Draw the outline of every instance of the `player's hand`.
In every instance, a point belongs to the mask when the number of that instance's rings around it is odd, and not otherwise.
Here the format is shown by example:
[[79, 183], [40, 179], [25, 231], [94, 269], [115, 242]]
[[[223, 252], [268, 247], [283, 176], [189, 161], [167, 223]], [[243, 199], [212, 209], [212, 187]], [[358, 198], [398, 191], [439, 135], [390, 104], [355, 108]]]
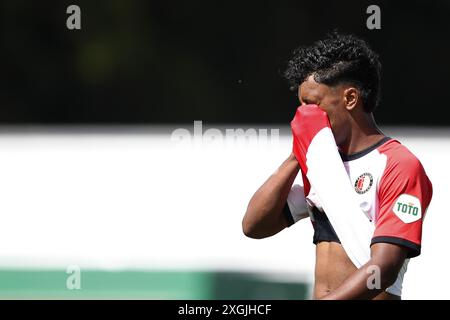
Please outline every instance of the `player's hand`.
[[308, 148], [308, 141], [311, 141], [318, 131], [325, 127], [331, 127], [326, 112], [316, 105], [302, 105], [297, 108], [295, 115], [291, 123], [291, 127], [293, 138], [293, 153], [300, 164], [302, 160], [306, 163], [305, 155]]

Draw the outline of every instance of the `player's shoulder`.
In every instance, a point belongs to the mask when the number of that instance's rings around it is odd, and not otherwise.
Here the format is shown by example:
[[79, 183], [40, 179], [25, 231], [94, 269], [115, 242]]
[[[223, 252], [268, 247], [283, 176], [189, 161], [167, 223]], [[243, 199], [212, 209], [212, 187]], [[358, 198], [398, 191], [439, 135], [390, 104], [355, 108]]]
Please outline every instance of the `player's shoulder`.
[[404, 173], [408, 172], [415, 173], [424, 173], [424, 169], [421, 162], [416, 155], [399, 141], [391, 138], [385, 143], [381, 145], [378, 149], [379, 152], [387, 157], [386, 171], [390, 171], [392, 170], [399, 171]]

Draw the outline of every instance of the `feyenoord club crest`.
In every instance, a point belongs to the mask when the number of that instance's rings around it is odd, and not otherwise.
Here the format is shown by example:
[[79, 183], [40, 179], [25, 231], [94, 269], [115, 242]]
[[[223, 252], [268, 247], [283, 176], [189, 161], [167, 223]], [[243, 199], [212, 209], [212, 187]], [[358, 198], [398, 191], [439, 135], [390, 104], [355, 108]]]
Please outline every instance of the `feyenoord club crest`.
[[369, 173], [362, 173], [356, 180], [354, 186], [355, 191], [359, 194], [363, 194], [367, 192], [371, 187], [373, 183], [373, 176]]

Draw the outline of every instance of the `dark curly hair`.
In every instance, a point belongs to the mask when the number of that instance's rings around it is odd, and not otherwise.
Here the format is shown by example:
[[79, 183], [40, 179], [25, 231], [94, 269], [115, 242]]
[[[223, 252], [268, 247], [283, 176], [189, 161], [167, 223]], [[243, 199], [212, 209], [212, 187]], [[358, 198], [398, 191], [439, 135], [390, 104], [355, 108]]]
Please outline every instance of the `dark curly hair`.
[[295, 90], [312, 74], [315, 81], [321, 83], [331, 86], [347, 82], [359, 89], [362, 99], [365, 112], [371, 112], [377, 107], [380, 97], [380, 88], [381, 66], [378, 56], [368, 45], [365, 41], [352, 35], [343, 35], [335, 31], [324, 39], [316, 42], [311, 46], [305, 47], [300, 47], [295, 50], [292, 58], [288, 63], [288, 67], [283, 76], [288, 80], [291, 85], [291, 89]]

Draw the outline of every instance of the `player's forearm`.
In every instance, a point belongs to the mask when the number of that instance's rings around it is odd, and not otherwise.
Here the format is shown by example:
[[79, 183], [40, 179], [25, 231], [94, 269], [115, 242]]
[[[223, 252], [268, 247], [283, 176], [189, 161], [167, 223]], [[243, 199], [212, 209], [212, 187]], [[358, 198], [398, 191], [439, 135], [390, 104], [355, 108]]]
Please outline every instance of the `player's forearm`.
[[399, 272], [405, 261], [407, 254], [407, 249], [399, 246], [387, 243], [378, 243], [371, 246], [371, 259], [364, 265], [345, 280], [338, 288], [328, 295], [322, 298], [326, 300], [359, 299], [372, 299], [384, 291], [396, 281]]
[[397, 278], [401, 265], [403, 265], [404, 257], [400, 256], [390, 260], [386, 259], [386, 257], [373, 257], [365, 264], [344, 281], [344, 283], [335, 290], [321, 299], [324, 300], [342, 300], [373, 299], [393, 284]]
[[[396, 279], [387, 275], [390, 274], [389, 270], [382, 270], [372, 261], [370, 261], [359, 269], [343, 282], [344, 283], [335, 290], [321, 299], [322, 300], [350, 300], [365, 299], [369, 300], [374, 298], [389, 287]], [[377, 275], [377, 271], [374, 273], [375, 270], [379, 270], [380, 279], [376, 279]]]
[[298, 162], [292, 153], [289, 158], [283, 162], [281, 166], [277, 169], [255, 193], [249, 203], [242, 224], [244, 233], [248, 236], [254, 238], [263, 238], [275, 234], [285, 228], [287, 224], [283, 215], [282, 210], [285, 204], [291, 187], [299, 170]]

